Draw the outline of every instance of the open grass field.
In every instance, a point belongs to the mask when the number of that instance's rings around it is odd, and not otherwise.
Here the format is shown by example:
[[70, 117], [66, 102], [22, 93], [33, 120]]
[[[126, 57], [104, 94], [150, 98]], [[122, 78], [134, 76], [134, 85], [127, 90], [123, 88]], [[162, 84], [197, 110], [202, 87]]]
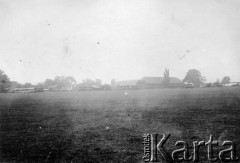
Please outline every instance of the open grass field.
[[0, 94], [0, 162], [69, 162], [142, 162], [143, 150], [142, 140], [143, 133], [171, 133], [170, 147], [179, 139], [191, 142], [195, 140], [208, 140], [210, 135], [213, 135], [214, 139], [221, 141], [228, 139], [234, 141], [237, 146], [237, 151], [239, 156], [240, 142], [240, 87], [230, 87], [228, 88], [170, 89], [146, 90], [122, 91], [63, 92], [22, 93], [10, 93]]

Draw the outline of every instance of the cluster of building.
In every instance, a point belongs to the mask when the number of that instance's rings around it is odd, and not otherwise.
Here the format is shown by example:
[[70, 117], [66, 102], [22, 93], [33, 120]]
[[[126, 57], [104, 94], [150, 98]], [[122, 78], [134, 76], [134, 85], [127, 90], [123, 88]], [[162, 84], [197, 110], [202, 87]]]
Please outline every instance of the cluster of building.
[[[138, 80], [129, 80], [114, 82], [112, 80], [111, 85], [111, 87], [114, 89], [150, 89], [161, 88], [165, 88], [166, 86], [164, 83], [164, 78], [162, 77], [144, 77]], [[182, 87], [183, 85], [182, 81], [179, 79], [175, 77], [171, 77], [169, 78], [169, 82], [167, 86], [167, 87], [174, 88]]]
[[[68, 88], [63, 88], [59, 89], [50, 87], [51, 88], [33, 88], [35, 87], [27, 88], [15, 88], [12, 92], [34, 92], [55, 91], [81, 91], [102, 90], [131, 90], [142, 89], [146, 89], [169, 88], [193, 88], [195, 84], [191, 83], [184, 83], [179, 79], [175, 77], [169, 77], [169, 81], [167, 85], [164, 81], [164, 77], [143, 77], [143, 78], [136, 80], [131, 80], [117, 81], [113, 80], [111, 81], [111, 85], [107, 84], [101, 84], [103, 83], [97, 81], [85, 82], [77, 84], [75, 84]], [[215, 83], [217, 82], [213, 83], [205, 83], [200, 86], [203, 87], [213, 87], [232, 86], [240, 86], [240, 82], [231, 82], [228, 84]]]
[[[33, 88], [35, 87], [27, 88], [16, 88], [11, 92], [19, 92], [17, 93], [25, 92], [23, 93], [31, 92], [35, 92], [54, 91], [82, 91], [101, 90], [115, 90], [120, 89], [118, 90], [131, 89], [148, 89], [163, 88], [167, 86], [163, 84], [164, 78], [162, 77], [143, 77], [143, 78], [136, 80], [131, 80], [117, 81], [113, 80], [111, 81], [111, 85], [107, 84], [103, 84], [97, 80], [98, 81], [91, 81], [83, 82], [78, 84], [74, 84], [70, 87], [63, 87], [59, 88], [52, 85], [46, 88]], [[179, 79], [175, 77], [170, 77], [169, 80], [168, 87], [174, 88], [181, 87], [183, 86], [182, 81]]]
[[223, 87], [236, 86], [240, 86], [240, 82], [229, 82], [228, 84], [224, 84], [215, 82], [216, 83], [205, 83], [200, 87]]

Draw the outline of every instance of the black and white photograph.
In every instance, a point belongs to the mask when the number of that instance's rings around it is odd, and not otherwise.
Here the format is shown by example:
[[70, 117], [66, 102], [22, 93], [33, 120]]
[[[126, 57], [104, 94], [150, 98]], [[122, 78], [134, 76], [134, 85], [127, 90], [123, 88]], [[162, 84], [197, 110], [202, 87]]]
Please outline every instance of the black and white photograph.
[[240, 163], [240, 0], [235, 0], [0, 0], [0, 163], [146, 163], [209, 163], [213, 162], [222, 163]]

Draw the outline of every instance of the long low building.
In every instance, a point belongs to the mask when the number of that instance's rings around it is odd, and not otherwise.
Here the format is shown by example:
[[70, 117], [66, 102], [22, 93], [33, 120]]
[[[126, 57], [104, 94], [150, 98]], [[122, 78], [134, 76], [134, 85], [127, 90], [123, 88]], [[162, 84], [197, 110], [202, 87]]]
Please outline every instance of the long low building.
[[[144, 77], [138, 82], [142, 83], [140, 84], [142, 89], [143, 88], [161, 88], [166, 86], [163, 84], [164, 80], [164, 77]], [[169, 87], [181, 87], [183, 85], [181, 80], [175, 77], [169, 77], [170, 79], [168, 88]]]
[[138, 85], [138, 81], [140, 80], [127, 80], [123, 81], [119, 81], [116, 83], [116, 87], [120, 89], [138, 89], [139, 88]]
[[35, 92], [35, 88], [15, 88], [13, 92], [20, 93], [24, 93]]
[[30, 87], [32, 88], [16, 88], [11, 92], [20, 93], [26, 93], [37, 92], [41, 92], [48, 91], [48, 89], [40, 88], [36, 88]]

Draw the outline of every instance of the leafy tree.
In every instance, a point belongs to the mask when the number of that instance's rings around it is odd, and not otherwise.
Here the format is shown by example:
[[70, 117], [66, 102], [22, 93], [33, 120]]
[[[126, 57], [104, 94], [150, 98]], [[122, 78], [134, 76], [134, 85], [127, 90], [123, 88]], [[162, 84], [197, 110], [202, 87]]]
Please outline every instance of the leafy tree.
[[62, 76], [56, 76], [55, 78], [55, 82], [54, 80], [57, 89], [72, 89], [73, 85], [76, 84], [76, 80], [72, 77], [70, 76], [66, 77]]
[[229, 84], [231, 80], [229, 76], [225, 76], [225, 78], [224, 76], [221, 82], [223, 84]]
[[11, 86], [11, 83], [8, 77], [4, 72], [5, 71], [0, 70], [0, 92], [8, 91], [6, 90], [10, 88], [9, 87]]
[[32, 84], [27, 82], [28, 83], [23, 84], [22, 87], [26, 88], [30, 88], [34, 86]]
[[199, 87], [200, 85], [206, 81], [205, 77], [202, 76], [200, 71], [195, 69], [190, 69], [187, 73], [183, 81], [183, 82], [192, 83], [193, 83], [195, 87]]
[[117, 80], [113, 79], [111, 81], [111, 86], [116, 86], [116, 81]]
[[41, 88], [46, 88], [51, 90], [55, 88], [56, 88], [56, 81], [51, 79], [46, 79], [44, 82], [39, 84], [38, 87]]
[[54, 80], [50, 79], [46, 79], [44, 83], [40, 86], [43, 87], [51, 89], [72, 89], [73, 85], [77, 83], [75, 79], [71, 76], [66, 76], [68, 77], [62, 76], [56, 76]]
[[90, 79], [84, 79], [82, 83], [82, 85], [89, 86], [96, 84], [96, 82], [94, 80]]
[[50, 79], [46, 79], [43, 85], [48, 88], [48, 87], [56, 85], [56, 84], [55, 80]]
[[220, 81], [218, 78], [215, 83], [218, 83], [219, 85]]
[[21, 88], [22, 86], [22, 84], [21, 84], [16, 81], [11, 81], [11, 87], [14, 88]]
[[169, 69], [165, 69], [164, 74], [164, 78], [163, 83], [167, 88], [169, 86], [170, 82]]
[[44, 87], [44, 83], [39, 83], [37, 84], [33, 87], [38, 88], [41, 89], [39, 88], [43, 89]]
[[206, 77], [202, 76], [201, 79], [201, 83], [205, 83], [206, 81]]
[[63, 81], [64, 87], [68, 89], [72, 89], [73, 85], [77, 83], [75, 79], [71, 76], [68, 76], [64, 78]]
[[221, 87], [223, 85], [220, 84], [220, 80], [218, 78], [213, 84], [213, 86], [217, 87]]
[[96, 84], [102, 85], [100, 84], [102, 84], [102, 80], [100, 79], [96, 79]]

